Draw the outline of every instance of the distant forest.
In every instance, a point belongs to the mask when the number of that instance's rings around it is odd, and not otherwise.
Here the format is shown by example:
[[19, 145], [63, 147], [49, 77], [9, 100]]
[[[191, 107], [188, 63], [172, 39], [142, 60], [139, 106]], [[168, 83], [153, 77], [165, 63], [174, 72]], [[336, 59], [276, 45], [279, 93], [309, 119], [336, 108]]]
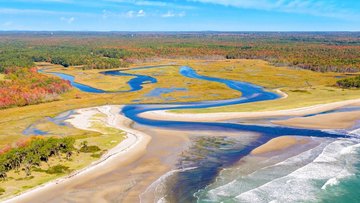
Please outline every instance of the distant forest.
[[49, 62], [66, 66], [79, 66], [84, 69], [101, 69], [126, 67], [130, 64], [139, 61], [157, 58], [169, 58], [238, 59], [262, 59], [279, 66], [290, 66], [322, 72], [330, 71], [341, 72], [358, 72], [360, 68], [360, 33], [355, 32], [247, 32], [134, 32], [12, 32], [0, 32], [0, 72], [4, 72], [7, 68], [20, 67], [33, 67], [35, 62]]
[[[360, 33], [352, 32], [306, 33], [247, 32], [241, 33], [229, 32], [225, 33], [219, 32], [164, 32], [160, 33], [142, 32], [131, 33], [127, 32], [0, 32], [0, 109], [18, 106], [22, 106], [57, 100], [60, 95], [70, 90], [71, 86], [68, 81], [63, 80], [38, 73], [35, 67], [35, 62], [47, 62], [61, 65], [65, 67], [74, 66], [83, 69], [99, 69], [124, 68], [136, 62], [149, 61], [161, 58], [202, 59], [262, 59], [278, 66], [288, 66], [322, 72], [330, 71], [339, 72], [360, 72]], [[340, 79], [337, 85], [344, 88], [359, 88], [359, 78]]]

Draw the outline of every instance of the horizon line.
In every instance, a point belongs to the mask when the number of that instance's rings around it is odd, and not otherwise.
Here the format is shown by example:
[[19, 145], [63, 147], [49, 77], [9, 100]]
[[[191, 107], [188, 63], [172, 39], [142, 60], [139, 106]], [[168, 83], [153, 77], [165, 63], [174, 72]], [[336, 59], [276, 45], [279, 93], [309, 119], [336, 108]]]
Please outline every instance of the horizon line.
[[356, 31], [354, 30], [284, 30], [280, 31], [272, 30], [274, 31], [268, 30], [261, 30], [257, 31], [251, 30], [226, 31], [216, 30], [192, 30], [185, 31], [187, 30], [180, 31], [172, 30], [174, 31], [168, 30], [163, 30], [143, 31], [139, 30], [135, 31], [126, 30], [122, 31], [118, 30], [107, 30], [109, 31], [103, 30], [0, 30], [0, 32], [79, 32], [77, 33], [84, 32], [88, 32], [115, 33], [122, 33], [126, 32], [131, 33], [163, 33], [176, 32], [180, 33], [191, 32], [201, 32], [205, 33], [208, 32], [229, 33], [239, 33], [243, 32], [244, 33], [259, 32], [278, 33], [285, 33], [296, 32], [300, 33], [311, 32], [315, 33], [324, 32], [352, 32], [352, 33], [356, 32], [360, 32], [360, 30]]

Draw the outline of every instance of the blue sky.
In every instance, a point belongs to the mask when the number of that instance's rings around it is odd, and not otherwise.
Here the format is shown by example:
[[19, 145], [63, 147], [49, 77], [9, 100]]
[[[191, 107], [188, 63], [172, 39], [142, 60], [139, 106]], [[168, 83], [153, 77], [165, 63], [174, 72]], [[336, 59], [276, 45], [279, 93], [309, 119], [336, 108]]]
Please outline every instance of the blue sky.
[[86, 31], [205, 31], [209, 30], [220, 31], [360, 31], [360, 0], [170, 0], [166, 1], [162, 0], [0, 0], [0, 30], [63, 30]]

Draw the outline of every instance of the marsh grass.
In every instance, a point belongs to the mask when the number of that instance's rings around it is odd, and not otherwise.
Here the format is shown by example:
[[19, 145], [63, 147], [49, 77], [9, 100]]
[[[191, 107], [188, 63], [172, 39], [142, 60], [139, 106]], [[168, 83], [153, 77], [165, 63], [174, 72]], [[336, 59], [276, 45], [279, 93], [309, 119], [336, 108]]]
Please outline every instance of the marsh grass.
[[[52, 117], [69, 110], [109, 104], [154, 103], [189, 102], [194, 101], [227, 99], [239, 97], [241, 93], [230, 89], [224, 85], [195, 79], [185, 78], [179, 74], [178, 66], [167, 66], [169, 67], [138, 70], [128, 70], [127, 73], [137, 73], [154, 76], [159, 82], [155, 84], [146, 84], [142, 90], [135, 92], [115, 94], [95, 94], [85, 93], [75, 89], [62, 95], [58, 101], [10, 109], [0, 110], [0, 147], [24, 137], [21, 132], [32, 124], [47, 116]], [[344, 75], [337, 73], [321, 73], [298, 69], [282, 67], [276, 67], [264, 61], [258, 60], [222, 60], [218, 61], [204, 60], [163, 60], [155, 62], [132, 65], [136, 67], [161, 64], [169, 64], [174, 62], [178, 65], [187, 65], [192, 67], [201, 74], [214, 77], [218, 77], [249, 82], [263, 86], [271, 91], [279, 88], [290, 96], [286, 99], [225, 107], [194, 110], [186, 110], [183, 112], [210, 112], [255, 111], [284, 109], [318, 104], [349, 99], [359, 98], [360, 90], [343, 90], [335, 86], [337, 80], [335, 76]], [[119, 88], [121, 84], [126, 84], [129, 78], [116, 77], [93, 80], [89, 79], [87, 84], [100, 89], [99, 82], [115, 82], [113, 86]], [[39, 127], [52, 133], [75, 134], [80, 137], [88, 137], [90, 132], [62, 130], [48, 123]], [[164, 94], [160, 97], [145, 97], [153, 88], [188, 88], [188, 91], [180, 91]], [[66, 69], [56, 66], [63, 71], [68, 71], [76, 70], [75, 76], [82, 75], [94, 75], [88, 78], [98, 77], [98, 72], [103, 70], [82, 70], [75, 67]], [[309, 95], [298, 91], [309, 91]]]

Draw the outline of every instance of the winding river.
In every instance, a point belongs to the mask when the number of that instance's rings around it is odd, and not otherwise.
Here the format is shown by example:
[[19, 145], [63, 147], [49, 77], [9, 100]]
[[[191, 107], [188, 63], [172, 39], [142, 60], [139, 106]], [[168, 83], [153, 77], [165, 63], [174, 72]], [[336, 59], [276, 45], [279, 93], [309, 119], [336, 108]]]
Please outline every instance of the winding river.
[[[69, 81], [72, 86], [84, 92], [91, 93], [113, 93], [132, 92], [140, 90], [143, 88], [142, 85], [150, 83], [155, 83], [157, 82], [156, 78], [150, 76], [144, 75], [126, 73], [122, 71], [117, 70], [100, 72], [100, 74], [107, 75], [115, 76], [119, 76], [132, 77], [127, 83], [128, 84], [130, 89], [129, 90], [119, 91], [107, 91], [99, 89], [83, 84], [76, 82], [75, 81], [75, 77], [71, 75], [66, 74], [57, 72], [47, 72], [46, 69], [39, 70], [40, 73], [48, 73]], [[158, 68], [165, 67], [168, 65], [160, 65], [156, 66], [148, 66], [130, 69], [133, 70], [137, 70], [153, 68]]]
[[[280, 136], [289, 135], [304, 136], [320, 138], [327, 138], [333, 141], [339, 139], [350, 138], [346, 132], [334, 131], [326, 131], [271, 125], [256, 125], [220, 122], [192, 122], [170, 121], [163, 121], [147, 119], [140, 117], [139, 114], [150, 111], [159, 110], [190, 109], [216, 107], [277, 99], [281, 97], [277, 94], [266, 90], [261, 87], [249, 83], [212, 77], [204, 76], [197, 73], [191, 67], [183, 66], [180, 69], [180, 73], [185, 77], [221, 83], [226, 85], [233, 90], [240, 91], [243, 95], [239, 98], [226, 100], [180, 103], [152, 105], [141, 104], [127, 105], [120, 112], [138, 124], [160, 128], [166, 128], [180, 130], [212, 131], [214, 134], [222, 132], [236, 132], [243, 133], [250, 132], [260, 135], [256, 140], [244, 145], [239, 145], [233, 142], [224, 142], [221, 146], [221, 150], [217, 149], [209, 149], [204, 157], [199, 159], [186, 162], [179, 162], [175, 184], [169, 185], [166, 193], [162, 196], [181, 202], [213, 202], [222, 201], [235, 202], [240, 195], [236, 192], [228, 196], [224, 195], [220, 197], [209, 196], [210, 190], [205, 189], [215, 181], [222, 169], [231, 167], [235, 163], [247, 155], [254, 149], [262, 145], [272, 139]], [[155, 78], [148, 76], [124, 73], [123, 71], [105, 71], [100, 74], [115, 76], [132, 76], [128, 83], [131, 91], [136, 91], [141, 89], [144, 84], [157, 82]], [[74, 82], [74, 77], [60, 73], [50, 73], [70, 81], [72, 85], [82, 91], [94, 93], [111, 93]], [[158, 68], [162, 66], [151, 66], [136, 69], [151, 68]], [[227, 183], [220, 187], [224, 187]]]

